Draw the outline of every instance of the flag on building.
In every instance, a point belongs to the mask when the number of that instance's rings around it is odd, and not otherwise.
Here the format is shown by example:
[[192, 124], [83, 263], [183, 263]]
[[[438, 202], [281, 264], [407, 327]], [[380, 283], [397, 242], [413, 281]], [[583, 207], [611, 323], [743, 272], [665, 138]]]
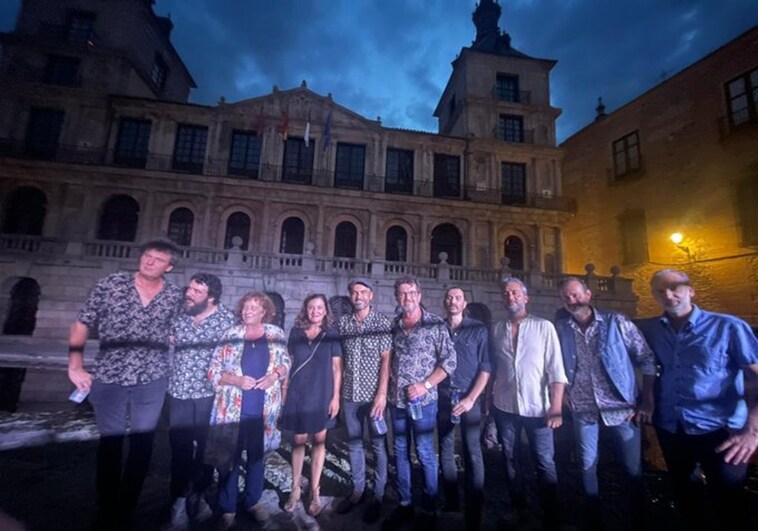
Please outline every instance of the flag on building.
[[324, 140], [323, 145], [323, 150], [326, 151], [330, 143], [331, 137], [331, 120], [332, 114], [330, 110], [325, 123], [323, 135]]
[[310, 136], [310, 127], [311, 129], [310, 120], [310, 114], [307, 119], [304, 136], [304, 143], [306, 148], [310, 147], [309, 146]]

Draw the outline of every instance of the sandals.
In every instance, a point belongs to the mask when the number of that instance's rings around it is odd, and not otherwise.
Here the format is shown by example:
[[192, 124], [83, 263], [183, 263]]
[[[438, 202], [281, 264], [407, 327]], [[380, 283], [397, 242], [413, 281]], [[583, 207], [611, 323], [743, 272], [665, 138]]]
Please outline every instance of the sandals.
[[293, 488], [287, 501], [284, 506], [284, 511], [291, 514], [294, 512], [300, 500], [301, 496], [301, 488], [298, 486], [297, 488]]
[[323, 509], [319, 494], [320, 492], [320, 486], [313, 486], [311, 489], [311, 493], [310, 502], [307, 509], [307, 512], [310, 516], [315, 517], [319, 515]]

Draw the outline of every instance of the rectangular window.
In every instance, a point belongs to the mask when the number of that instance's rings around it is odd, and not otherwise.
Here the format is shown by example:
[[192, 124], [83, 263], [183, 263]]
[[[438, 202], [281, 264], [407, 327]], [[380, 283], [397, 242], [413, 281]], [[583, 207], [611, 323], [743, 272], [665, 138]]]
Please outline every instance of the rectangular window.
[[525, 204], [526, 200], [526, 165], [522, 163], [501, 162], [501, 198], [502, 204]]
[[726, 91], [727, 105], [730, 125], [734, 127], [750, 122], [754, 123], [758, 123], [758, 68], [753, 70], [726, 84]]
[[364, 185], [365, 157], [365, 146], [352, 144], [338, 143], [336, 157], [334, 186], [338, 188], [344, 188], [362, 190]]
[[745, 247], [754, 247], [758, 246], [758, 210], [755, 205], [758, 205], [758, 175], [754, 175], [737, 184], [737, 207], [741, 237], [741, 245]]
[[434, 197], [460, 197], [461, 188], [460, 177], [460, 157], [456, 156], [440, 154], [434, 154]]
[[388, 148], [387, 152], [385, 192], [394, 193], [413, 194], [414, 165], [414, 152], [411, 150], [405, 150]]
[[208, 131], [208, 127], [183, 124], [178, 125], [172, 168], [178, 170], [187, 171], [193, 173], [202, 173], [205, 156]]
[[59, 110], [47, 108], [32, 108], [31, 110], [26, 141], [26, 154], [32, 158], [49, 160], [54, 158], [57, 150], [64, 117], [64, 112]]
[[638, 132], [635, 131], [613, 142], [614, 170], [616, 180], [631, 176], [640, 171], [641, 167]]
[[523, 143], [524, 141], [523, 116], [504, 114], [499, 116], [498, 133], [498, 138], [507, 142]]
[[114, 163], [120, 165], [142, 168], [146, 165], [151, 128], [151, 122], [147, 120], [141, 120], [126, 118], [120, 119], [118, 136], [114, 156]]
[[85, 44], [91, 46], [95, 44], [95, 34], [94, 27], [96, 16], [94, 12], [80, 11], [69, 11], [66, 24], [66, 42], [73, 44]]
[[254, 179], [258, 179], [261, 154], [261, 147], [262, 141], [256, 132], [235, 130], [232, 134], [231, 148], [228, 166], [228, 174], [233, 175], [246, 176]]
[[645, 263], [648, 259], [648, 251], [645, 214], [644, 210], [631, 210], [623, 212], [619, 217], [619, 222], [622, 250], [622, 261], [623, 265], [629, 265]]
[[497, 96], [500, 101], [511, 102], [519, 102], [519, 80], [518, 76], [506, 74], [497, 74], [496, 81], [496, 90]]
[[314, 147], [315, 143], [310, 141], [308, 147], [305, 146], [304, 139], [288, 137], [285, 144], [282, 180], [284, 182], [307, 184], [311, 184], [313, 175]]
[[79, 72], [80, 58], [55, 55], [49, 56], [45, 72], [44, 82], [52, 85], [76, 87], [80, 85], [80, 79]]
[[151, 78], [156, 87], [160, 90], [164, 90], [168, 73], [168, 67], [165, 62], [160, 55], [156, 54], [154, 64], [151, 73]]

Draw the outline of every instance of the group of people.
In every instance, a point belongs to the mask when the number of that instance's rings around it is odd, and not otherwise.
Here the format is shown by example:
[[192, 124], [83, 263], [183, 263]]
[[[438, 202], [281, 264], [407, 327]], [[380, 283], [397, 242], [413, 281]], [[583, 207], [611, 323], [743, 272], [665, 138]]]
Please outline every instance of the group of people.
[[[71, 328], [69, 340], [69, 377], [79, 390], [89, 390], [100, 438], [97, 459], [97, 529], [132, 528], [141, 487], [149, 467], [155, 429], [167, 395], [170, 425], [172, 522], [178, 525], [212, 514], [203, 497], [217, 469], [219, 528], [232, 528], [239, 507], [263, 522], [270, 517], [262, 503], [265, 453], [279, 447], [282, 430], [291, 435], [292, 487], [283, 509], [292, 513], [302, 504], [313, 517], [321, 513], [320, 482], [326, 454], [326, 435], [343, 412], [353, 489], [334, 506], [342, 514], [361, 508], [366, 524], [380, 520], [388, 477], [387, 430], [391, 426], [398, 505], [381, 524], [389, 531], [414, 523], [421, 528], [435, 527], [440, 497], [447, 511], [463, 511], [466, 530], [481, 527], [485, 477], [480, 437], [485, 414], [494, 418], [504, 460], [512, 514], [502, 523], [517, 526], [526, 521], [527, 507], [519, 448], [523, 431], [536, 474], [544, 526], [557, 529], [562, 523], [552, 432], [563, 425], [564, 412], [570, 412], [586, 505], [587, 526], [603, 526], [597, 472], [599, 434], [609, 437], [626, 477], [632, 529], [644, 528], [640, 423], [654, 422], [684, 525], [702, 529], [713, 515], [722, 528], [746, 522], [743, 491], [748, 461], [758, 445], [758, 342], [747, 324], [735, 317], [704, 311], [692, 303], [694, 291], [685, 273], [666, 269], [653, 275], [651, 289], [664, 314], [635, 324], [621, 314], [592, 306], [592, 294], [581, 278], [566, 277], [557, 288], [563, 306], [552, 323], [527, 312], [528, 287], [516, 277], [501, 281], [505, 317], [491, 328], [466, 315], [466, 294], [459, 286], [446, 289], [443, 317], [428, 312], [417, 279], [405, 276], [395, 281], [396, 316], [385, 316], [373, 306], [374, 283], [358, 277], [347, 285], [353, 310], [334, 320], [325, 294], [308, 294], [289, 334], [272, 324], [276, 310], [268, 295], [251, 291], [238, 302], [236, 314], [221, 304], [222, 284], [215, 275], [196, 273], [183, 291], [163, 277], [175, 265], [176, 248], [162, 239], [143, 245], [137, 273], [115, 273], [99, 280]], [[90, 330], [97, 330], [100, 346], [93, 374], [83, 368], [83, 349]], [[421, 505], [413, 508], [411, 444], [424, 472]], [[464, 497], [460, 499], [455, 451], [455, 426], [459, 426], [465, 476]], [[303, 468], [308, 439], [311, 443], [309, 489], [303, 498]], [[367, 482], [364, 426], [374, 455], [373, 477]], [[703, 474], [713, 513], [701, 502]], [[238, 486], [242, 469], [245, 483], [241, 496]]]

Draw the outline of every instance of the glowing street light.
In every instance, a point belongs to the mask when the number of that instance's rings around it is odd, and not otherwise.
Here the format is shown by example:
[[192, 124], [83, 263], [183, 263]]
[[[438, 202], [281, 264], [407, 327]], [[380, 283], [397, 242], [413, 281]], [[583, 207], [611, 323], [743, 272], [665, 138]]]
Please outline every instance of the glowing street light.
[[692, 260], [692, 256], [690, 252], [689, 247], [682, 245], [684, 238], [683, 234], [679, 232], [673, 232], [669, 238], [678, 248], [686, 253], [688, 260]]

